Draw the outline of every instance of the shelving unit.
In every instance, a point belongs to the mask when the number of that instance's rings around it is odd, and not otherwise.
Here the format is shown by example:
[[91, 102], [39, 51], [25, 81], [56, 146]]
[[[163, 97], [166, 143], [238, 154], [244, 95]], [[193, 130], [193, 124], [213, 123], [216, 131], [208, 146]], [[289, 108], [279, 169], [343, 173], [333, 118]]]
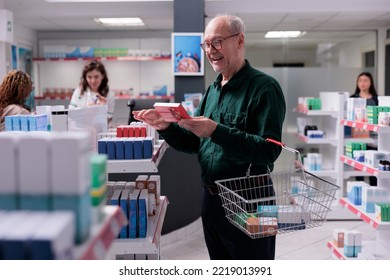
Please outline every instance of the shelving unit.
[[110, 249], [109, 256], [110, 259], [115, 259], [117, 255], [147, 255], [147, 259], [160, 259], [160, 245], [161, 233], [166, 211], [169, 202], [166, 196], [160, 196], [160, 202], [156, 210], [155, 216], [148, 216], [147, 235], [145, 238], [126, 239], [115, 239]]
[[107, 167], [108, 173], [130, 173], [149, 172], [147, 173], [154, 172], [158, 172], [158, 166], [165, 152], [169, 146], [165, 141], [161, 140], [157, 140], [154, 150], [152, 159], [128, 160], [107, 160]]
[[[159, 205], [157, 207], [155, 216], [148, 216], [147, 235], [145, 238], [136, 238], [132, 239], [128, 238], [124, 239], [115, 239], [111, 246], [109, 256], [110, 259], [116, 259], [116, 255], [130, 255], [134, 256], [141, 255], [145, 255], [145, 259], [160, 259], [160, 241], [162, 228], [165, 217], [167, 207], [169, 203], [168, 198], [164, 196], [161, 196]], [[151, 159], [133, 160], [107, 160], [107, 169], [108, 173], [143, 173], [141, 172], [152, 173], [158, 171], [158, 166], [165, 152], [169, 146], [164, 140], [157, 140], [154, 150], [153, 155]]]
[[[344, 93], [334, 92], [320, 92], [320, 97], [322, 105], [322, 110], [315, 110], [295, 109], [295, 111], [303, 115], [311, 120], [311, 122], [324, 132], [324, 138], [310, 138], [301, 134], [296, 135], [299, 140], [309, 145], [314, 145], [318, 148], [319, 152], [322, 156], [322, 170], [310, 172], [320, 177], [326, 177], [338, 186], [343, 186], [343, 179], [339, 158], [343, 151], [343, 141], [344, 134], [342, 128], [338, 125], [343, 117], [344, 111]], [[338, 197], [342, 197], [342, 190], [337, 194]]]
[[[331, 250], [333, 257], [339, 260], [356, 260], [356, 258], [347, 257], [345, 256], [343, 250], [345, 249], [335, 246], [335, 244], [331, 241], [327, 242], [327, 247]], [[374, 260], [379, 259], [376, 257], [372, 254], [373, 250], [372, 250], [375, 246], [375, 242], [373, 241], [365, 241], [362, 243], [363, 249], [364, 247], [364, 252], [363, 256], [367, 257], [367, 259]], [[363, 258], [358, 258], [361, 259], [365, 259]]]
[[[377, 230], [376, 240], [372, 244], [363, 247], [363, 252], [365, 251], [376, 258], [381, 259], [390, 259], [390, 222], [382, 222], [375, 219], [375, 215], [371, 213], [367, 213], [360, 207], [353, 204], [344, 198], [340, 198], [340, 204], [372, 227]], [[385, 126], [365, 123], [346, 120], [342, 120], [340, 125], [345, 126], [360, 128], [365, 130], [377, 132], [378, 134], [378, 151], [382, 151], [390, 153], [390, 145], [388, 144], [390, 140], [390, 126]], [[382, 171], [342, 155], [340, 157], [340, 161], [347, 165], [352, 167], [355, 169], [377, 177], [378, 187], [383, 187], [390, 190], [390, 172], [386, 171]], [[339, 257], [339, 259], [345, 259], [338, 251], [331, 248], [332, 243], [327, 246], [332, 249], [332, 253]]]

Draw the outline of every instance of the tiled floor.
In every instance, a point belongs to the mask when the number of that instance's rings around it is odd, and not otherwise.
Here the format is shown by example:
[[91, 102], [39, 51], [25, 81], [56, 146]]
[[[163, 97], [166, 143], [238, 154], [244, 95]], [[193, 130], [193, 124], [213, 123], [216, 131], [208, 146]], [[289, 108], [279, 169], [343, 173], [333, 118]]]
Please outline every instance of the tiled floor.
[[[276, 260], [329, 260], [334, 259], [329, 248], [327, 246], [327, 242], [333, 238], [333, 229], [337, 228], [355, 230], [360, 231], [363, 235], [363, 240], [374, 240], [377, 231], [364, 222], [356, 220], [354, 221], [328, 221], [324, 222], [322, 226], [306, 230], [294, 232], [277, 236], [276, 255]], [[161, 243], [161, 259], [166, 260], [205, 260], [209, 259], [203, 236], [201, 220], [199, 219], [186, 227], [162, 236]]]

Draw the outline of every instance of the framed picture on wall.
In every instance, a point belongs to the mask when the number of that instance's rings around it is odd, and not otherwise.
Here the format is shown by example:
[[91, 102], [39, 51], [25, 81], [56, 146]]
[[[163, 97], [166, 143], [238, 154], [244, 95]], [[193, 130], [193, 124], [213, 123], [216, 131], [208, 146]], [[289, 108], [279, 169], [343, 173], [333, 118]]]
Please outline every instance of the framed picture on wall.
[[172, 33], [171, 40], [172, 38], [172, 60], [173, 74], [176, 76], [204, 76], [204, 54], [202, 49], [200, 46], [203, 40], [203, 33]]

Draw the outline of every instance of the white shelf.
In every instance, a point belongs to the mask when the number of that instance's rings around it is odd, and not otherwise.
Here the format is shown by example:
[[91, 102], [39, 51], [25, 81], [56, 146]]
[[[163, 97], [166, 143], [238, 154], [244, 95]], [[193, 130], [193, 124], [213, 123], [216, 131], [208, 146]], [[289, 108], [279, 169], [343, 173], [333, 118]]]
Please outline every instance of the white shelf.
[[[380, 259], [390, 259], [390, 222], [383, 222], [376, 219], [374, 213], [366, 213], [361, 206], [355, 205], [346, 198], [340, 198], [340, 204], [360, 218], [375, 229], [377, 234], [375, 241], [370, 243], [373, 245], [365, 245], [364, 250], [370, 255]], [[348, 126], [378, 133], [378, 137], [377, 142], [379, 151], [389, 150], [390, 132], [390, 126], [385, 126], [345, 120], [341, 120], [341, 125]], [[342, 155], [340, 158], [341, 161], [359, 171], [362, 171], [366, 174], [376, 176], [378, 179], [378, 187], [383, 187], [388, 189], [390, 185], [390, 171], [382, 171]], [[332, 252], [340, 257], [342, 257], [340, 253], [333, 249]], [[351, 175], [353, 171], [348, 171], [347, 175]]]
[[[344, 138], [343, 128], [339, 125], [344, 113], [344, 95], [339, 92], [320, 92], [319, 95], [323, 105], [322, 110], [309, 110], [302, 108], [297, 108], [293, 110], [306, 116], [302, 121], [298, 121], [298, 125], [302, 126], [309, 125], [316, 125], [318, 129], [324, 132], [324, 138], [311, 138], [302, 134], [303, 127], [299, 127], [299, 133], [296, 135], [299, 140], [309, 145], [315, 145], [318, 147], [318, 151], [322, 156], [322, 170], [318, 171], [309, 171], [319, 177], [326, 177], [332, 181], [332, 182], [341, 187], [343, 183], [342, 172], [341, 168], [342, 164], [338, 159], [343, 150], [343, 136]], [[343, 192], [341, 190], [336, 194], [338, 195]]]
[[355, 205], [349, 201], [348, 200], [347, 198], [341, 198], [340, 201], [341, 205], [348, 209], [350, 211], [355, 214], [364, 221], [370, 225], [374, 228], [380, 230], [384, 229], [385, 230], [389, 230], [390, 232], [390, 222], [382, 222], [375, 219], [375, 214], [373, 213], [366, 213], [361, 206]]
[[369, 137], [365, 138], [345, 138], [344, 141], [346, 143], [360, 142], [361, 143], [372, 144], [376, 145], [377, 144], [377, 140], [372, 138], [368, 138]]
[[330, 177], [335, 178], [337, 176], [338, 172], [339, 171], [333, 170], [320, 170], [316, 171], [306, 170], [309, 172], [319, 177]]
[[151, 159], [129, 160], [107, 160], [107, 169], [108, 173], [135, 173], [148, 172], [150, 173], [158, 171], [158, 166], [165, 152], [169, 146], [166, 142], [162, 140], [158, 140], [155, 146], [155, 150]]
[[157, 207], [155, 216], [149, 216], [148, 219], [147, 234], [145, 238], [136, 238], [132, 239], [128, 238], [124, 239], [115, 239], [110, 249], [109, 256], [110, 259], [115, 259], [115, 255], [134, 254], [149, 254], [156, 255], [160, 256], [160, 246], [161, 232], [166, 212], [167, 207], [169, 203], [167, 197], [161, 195], [159, 204]]
[[296, 108], [295, 110], [294, 108], [294, 112], [300, 113], [309, 116], [331, 116], [337, 118], [338, 116], [338, 111], [334, 110], [310, 110], [300, 109]]
[[356, 128], [364, 129], [364, 130], [376, 132], [381, 133], [390, 133], [390, 126], [388, 126], [373, 124], [366, 123], [353, 121], [347, 120], [341, 120], [341, 123], [342, 125]]
[[332, 254], [336, 259], [341, 260], [377, 260], [379, 259], [386, 260], [390, 259], [390, 255], [385, 252], [381, 251], [382, 252], [377, 252], [376, 243], [375, 241], [363, 241], [362, 244], [362, 254], [359, 254], [358, 257], [346, 257], [344, 254], [344, 248], [342, 247], [336, 247], [332, 240], [327, 243], [327, 247], [331, 250]]
[[298, 134], [297, 133], [297, 138], [302, 141], [308, 144], [327, 144], [334, 145], [334, 146], [338, 145], [338, 139], [336, 138], [311, 138], [304, 135]]
[[370, 175], [376, 176], [377, 178], [390, 179], [390, 171], [381, 171], [373, 167], [360, 162], [354, 160], [346, 156], [341, 156], [340, 159], [341, 161], [350, 166], [351, 166], [360, 171], [362, 171]]

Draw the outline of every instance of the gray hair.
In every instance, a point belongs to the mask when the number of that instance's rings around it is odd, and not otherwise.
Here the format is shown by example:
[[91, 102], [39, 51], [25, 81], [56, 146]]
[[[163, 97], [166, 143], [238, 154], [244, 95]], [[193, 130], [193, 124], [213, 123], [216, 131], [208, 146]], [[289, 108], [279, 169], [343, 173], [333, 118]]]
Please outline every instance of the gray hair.
[[245, 33], [245, 25], [243, 21], [240, 17], [232, 15], [226, 14], [217, 14], [209, 23], [213, 21], [214, 19], [222, 17], [223, 18], [224, 18], [231, 34], [240, 33]]

